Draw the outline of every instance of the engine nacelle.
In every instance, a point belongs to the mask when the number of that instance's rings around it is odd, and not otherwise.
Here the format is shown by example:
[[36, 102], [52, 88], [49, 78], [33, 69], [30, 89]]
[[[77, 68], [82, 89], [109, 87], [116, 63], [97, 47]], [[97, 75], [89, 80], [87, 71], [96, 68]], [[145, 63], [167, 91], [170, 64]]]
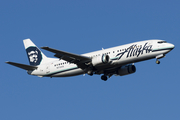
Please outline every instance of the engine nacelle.
[[131, 74], [136, 72], [136, 67], [133, 65], [125, 65], [127, 66], [123, 66], [117, 71], [117, 75], [123, 76], [126, 75]]
[[106, 64], [110, 62], [110, 57], [107, 55], [103, 54], [102, 56], [97, 56], [92, 58], [92, 65], [95, 66], [100, 66]]

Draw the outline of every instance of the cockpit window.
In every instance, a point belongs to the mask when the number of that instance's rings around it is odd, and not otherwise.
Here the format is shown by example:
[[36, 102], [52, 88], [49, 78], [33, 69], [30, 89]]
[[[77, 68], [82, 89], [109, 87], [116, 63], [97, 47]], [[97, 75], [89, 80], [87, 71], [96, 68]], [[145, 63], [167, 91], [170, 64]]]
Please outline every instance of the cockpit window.
[[161, 43], [159, 44], [164, 43], [168, 43], [165, 41], [158, 41], [158, 43]]

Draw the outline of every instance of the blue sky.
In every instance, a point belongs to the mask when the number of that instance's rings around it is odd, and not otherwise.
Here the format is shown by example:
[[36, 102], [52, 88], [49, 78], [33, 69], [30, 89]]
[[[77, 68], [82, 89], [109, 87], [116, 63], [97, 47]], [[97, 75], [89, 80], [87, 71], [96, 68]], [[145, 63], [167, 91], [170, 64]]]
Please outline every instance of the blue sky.
[[[126, 120], [145, 120], [160, 119], [167, 120], [171, 119], [176, 120], [180, 119], [180, 84], [179, 73], [180, 75], [179, 53], [178, 55], [180, 40], [180, 13], [180, 0], [153, 0], [149, 1], [139, 0], [129, 0], [125, 1], [115, 0], [97, 0], [93, 1], [81, 0], [76, 1], [72, 0], [53, 0], [49, 1], [45, 0], [28, 0], [4, 1], [0, 1], [0, 39], [1, 45], [0, 49], [1, 53], [0, 66], [1, 64], [0, 89], [0, 120], [30, 120], [34, 119], [53, 120], [90, 120], [94, 119], [113, 120], [117, 120], [121, 119]], [[137, 71], [135, 74], [121, 77], [113, 77], [106, 82], [102, 81], [98, 75], [90, 76], [80, 76], [65, 78], [41, 78], [33, 76], [29, 76], [24, 70], [5, 64], [5, 61], [11, 61], [28, 64], [28, 60], [24, 48], [22, 39], [30, 38], [38, 47], [47, 46], [78, 54], [86, 53], [104, 48], [107, 48], [137, 41], [152, 39], [162, 39], [174, 44], [176, 46], [174, 50], [169, 53], [165, 58], [161, 59], [161, 65], [155, 64], [155, 59], [136, 63]], [[42, 50], [48, 57], [53, 57], [53, 53]]]

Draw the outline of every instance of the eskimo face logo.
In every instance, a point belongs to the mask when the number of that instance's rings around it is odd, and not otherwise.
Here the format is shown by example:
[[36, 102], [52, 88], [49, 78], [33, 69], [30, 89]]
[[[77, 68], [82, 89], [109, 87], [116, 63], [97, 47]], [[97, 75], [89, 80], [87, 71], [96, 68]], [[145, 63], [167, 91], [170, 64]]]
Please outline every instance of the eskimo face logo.
[[36, 63], [38, 59], [38, 54], [37, 49], [36, 51], [32, 51], [28, 53], [30, 61], [31, 62], [32, 62]]
[[39, 65], [42, 59], [42, 57], [41, 53], [37, 47], [30, 47], [26, 49], [27, 54], [29, 59], [30, 65]]

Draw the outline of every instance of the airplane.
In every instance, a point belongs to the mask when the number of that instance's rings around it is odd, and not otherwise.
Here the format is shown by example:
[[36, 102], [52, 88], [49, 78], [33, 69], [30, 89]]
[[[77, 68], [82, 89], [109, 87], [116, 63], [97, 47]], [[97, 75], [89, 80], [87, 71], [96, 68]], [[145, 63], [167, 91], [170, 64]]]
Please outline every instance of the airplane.
[[113, 75], [118, 76], [122, 76], [131, 74], [136, 72], [136, 68], [134, 63], [156, 58], [156, 64], [160, 64], [159, 59], [164, 58], [167, 53], [174, 49], [174, 45], [163, 40], [156, 39], [150, 40], [141, 41], [119, 46], [101, 50], [80, 55], [68, 52], [63, 51], [48, 47], [42, 47], [40, 48], [50, 52], [54, 53], [56, 58], [52, 58], [45, 56], [41, 50], [29, 39], [22, 40], [23, 41], [29, 61], [30, 65], [26, 65], [24, 64], [7, 61], [6, 63], [20, 68], [26, 70], [28, 74], [40, 77], [66, 77], [79, 75], [83, 74], [87, 74], [91, 76], [95, 74], [100, 75], [102, 74], [101, 79], [105, 81]]

